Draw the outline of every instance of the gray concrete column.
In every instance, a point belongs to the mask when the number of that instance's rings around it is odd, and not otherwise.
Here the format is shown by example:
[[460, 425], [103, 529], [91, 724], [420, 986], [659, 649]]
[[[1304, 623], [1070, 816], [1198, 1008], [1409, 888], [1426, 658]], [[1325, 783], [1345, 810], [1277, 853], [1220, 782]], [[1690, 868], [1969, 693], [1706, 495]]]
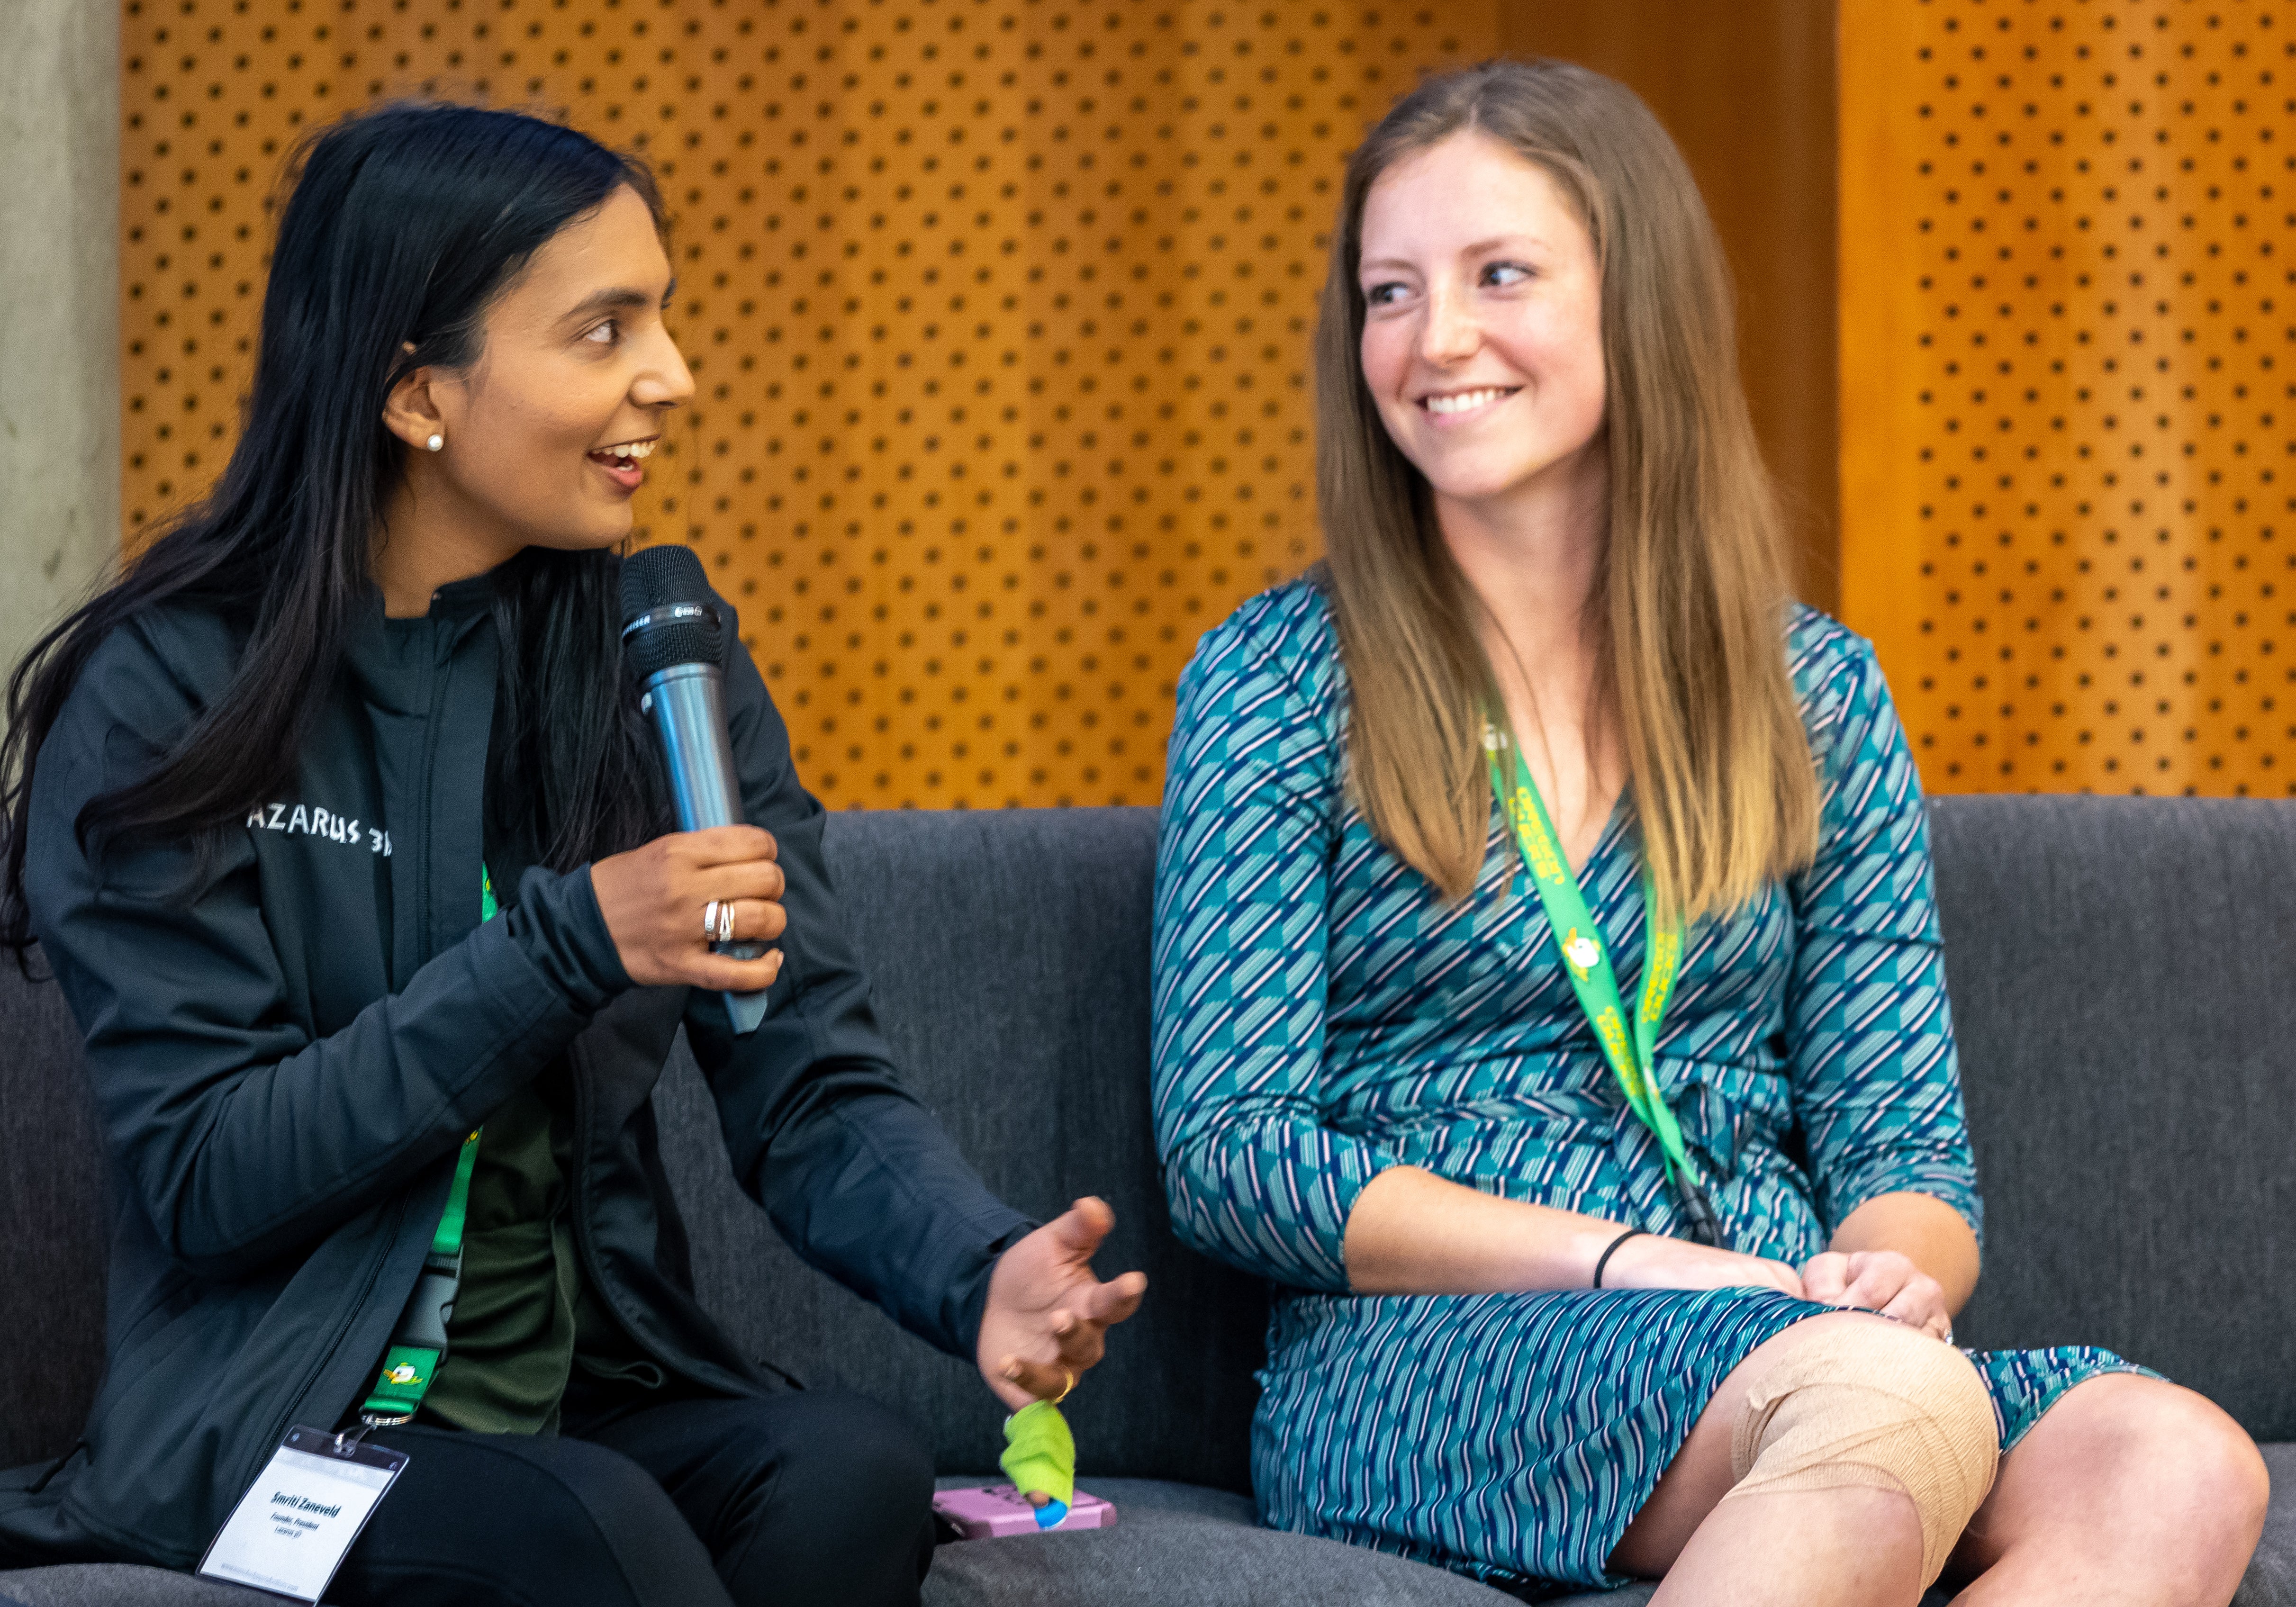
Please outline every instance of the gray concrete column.
[[0, 675], [12, 668], [31, 641], [116, 562], [119, 550], [120, 443], [119, 311], [119, 8], [117, 0], [0, 0]]

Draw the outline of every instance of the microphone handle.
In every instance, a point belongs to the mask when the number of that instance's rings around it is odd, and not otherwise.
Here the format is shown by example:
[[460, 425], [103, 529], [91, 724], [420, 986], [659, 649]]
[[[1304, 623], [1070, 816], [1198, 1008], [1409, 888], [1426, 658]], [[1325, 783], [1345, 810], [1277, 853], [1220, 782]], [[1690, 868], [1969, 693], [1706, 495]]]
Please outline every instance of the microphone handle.
[[[678, 826], [683, 832], [743, 823], [732, 761], [728, 727], [724, 710], [722, 669], [713, 663], [685, 663], [661, 669], [645, 682], [641, 701], [661, 742]], [[756, 1029], [767, 1013], [766, 991], [722, 994], [734, 1033], [743, 1036]], [[758, 959], [767, 951], [763, 942], [712, 943], [713, 950], [742, 960]]]

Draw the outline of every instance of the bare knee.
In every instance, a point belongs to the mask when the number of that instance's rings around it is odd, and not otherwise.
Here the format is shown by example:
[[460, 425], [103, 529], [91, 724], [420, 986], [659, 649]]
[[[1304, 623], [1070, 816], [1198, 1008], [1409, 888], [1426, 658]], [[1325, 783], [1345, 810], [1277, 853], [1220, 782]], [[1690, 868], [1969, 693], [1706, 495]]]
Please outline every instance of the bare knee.
[[2133, 1374], [2105, 1374], [2084, 1382], [2057, 1399], [2005, 1460], [1998, 1485], [1956, 1558], [1956, 1574], [1971, 1578], [2005, 1566], [2025, 1566], [2039, 1576], [2060, 1570], [2068, 1557], [2103, 1567], [2170, 1602], [2222, 1602], [2233, 1595], [2262, 1531], [2269, 1478], [2252, 1441], [2223, 1411], [2190, 1390]]
[[[2239, 1546], [2243, 1564], [2261, 1529], [2269, 1496], [2269, 1474], [2254, 1442], [2222, 1409], [2195, 1391], [2159, 1380], [2120, 1375], [2094, 1381], [2085, 1387], [2112, 1419], [2119, 1453], [2102, 1463], [2121, 1477], [2143, 1482], [2146, 1502], [2171, 1495], [2226, 1544]], [[2063, 1404], [2079, 1399], [2079, 1389]]]
[[2226, 1509], [2248, 1513], [2259, 1529], [2269, 1498], [2269, 1473], [2255, 1442], [2226, 1412], [2193, 1390], [2169, 1386], [2153, 1392], [2167, 1397], [2165, 1429], [2185, 1445], [2179, 1476], [2186, 1484], [2210, 1492]]

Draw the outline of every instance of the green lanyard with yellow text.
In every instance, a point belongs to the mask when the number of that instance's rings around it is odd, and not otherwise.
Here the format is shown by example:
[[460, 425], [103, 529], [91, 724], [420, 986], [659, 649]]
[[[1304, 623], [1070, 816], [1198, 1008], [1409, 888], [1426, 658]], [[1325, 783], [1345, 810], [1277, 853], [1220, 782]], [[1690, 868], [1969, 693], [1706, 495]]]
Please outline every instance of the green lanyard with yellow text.
[[[1649, 935], [1639, 1005], [1629, 1024], [1603, 934], [1562, 852], [1556, 834], [1519, 749], [1493, 722], [1486, 721], [1483, 737], [1492, 783], [1579, 1002], [1630, 1108], [1658, 1142], [1666, 1172], [1694, 1239], [1709, 1245], [1722, 1243], [1719, 1226], [1688, 1154], [1677, 1119], [1658, 1086], [1654, 1070], [1654, 1049], [1682, 958], [1684, 932], [1679, 920], [1663, 920], [1646, 875], [1644, 888]], [[1502, 755], [1512, 758], [1512, 783], [1502, 765]]]
[[[447, 1327], [459, 1288], [468, 1196], [482, 1129], [471, 1132], [462, 1144], [449, 1193], [420, 1278], [394, 1332], [375, 1383], [360, 1408], [361, 1421], [372, 1427], [395, 1426], [413, 1420], [447, 1351]], [[489, 875], [482, 865], [481, 924], [495, 918], [499, 910]]]

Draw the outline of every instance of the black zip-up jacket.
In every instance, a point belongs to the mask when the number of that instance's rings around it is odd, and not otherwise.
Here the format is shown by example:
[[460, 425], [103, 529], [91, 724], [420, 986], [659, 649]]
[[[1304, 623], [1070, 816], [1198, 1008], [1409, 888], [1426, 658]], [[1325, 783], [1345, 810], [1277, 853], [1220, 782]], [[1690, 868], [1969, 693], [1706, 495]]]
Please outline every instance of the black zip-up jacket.
[[787, 879], [785, 959], [761, 1028], [735, 1039], [714, 996], [632, 986], [599, 913], [587, 872], [526, 871], [504, 918], [479, 924], [486, 767], [496, 687], [496, 644], [485, 577], [442, 589], [425, 619], [386, 620], [375, 594], [288, 790], [229, 832], [204, 865], [194, 842], [122, 843], [84, 853], [72, 824], [88, 799], [149, 771], [231, 678], [244, 642], [215, 615], [168, 608], [119, 627], [97, 649], [37, 757], [28, 849], [27, 884], [37, 931], [81, 1028], [121, 1200], [109, 1283], [109, 1367], [79, 1452], [37, 1488], [0, 1494], [0, 1538], [36, 1555], [102, 1554], [191, 1567], [291, 1423], [332, 1426], [363, 1397], [420, 1270], [463, 1137], [506, 1097], [561, 1060], [572, 1092], [571, 1218], [586, 1277], [642, 1350], [675, 1375], [730, 1395], [784, 1387], [774, 1370], [742, 1356], [693, 1300], [684, 1233], [659, 1159], [649, 1098], [681, 1020], [715, 1098], [735, 1176], [803, 1256], [946, 1351], [971, 1355], [995, 1257], [1030, 1225], [988, 1193], [929, 1112], [897, 1081], [840, 926], [822, 852], [823, 812], [795, 775], [786, 731], [747, 652], [735, 647], [726, 693], [746, 817], [775, 833]]

